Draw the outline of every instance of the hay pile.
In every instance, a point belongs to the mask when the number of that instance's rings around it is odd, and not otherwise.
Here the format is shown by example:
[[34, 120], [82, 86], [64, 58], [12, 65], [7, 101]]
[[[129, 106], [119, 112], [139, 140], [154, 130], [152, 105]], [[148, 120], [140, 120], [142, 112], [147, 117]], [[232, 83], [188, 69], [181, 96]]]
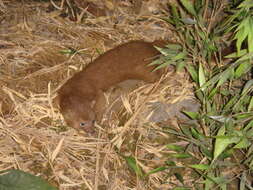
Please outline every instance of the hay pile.
[[[170, 72], [165, 78], [155, 84], [143, 84], [133, 91], [119, 94], [116, 99], [111, 98], [112, 91], [105, 93], [108, 99], [107, 110], [101, 125], [97, 125], [99, 131], [99, 137], [88, 137], [65, 126], [62, 116], [54, 106], [52, 100], [58, 88], [71, 76], [76, 72], [80, 70], [101, 53], [121, 43], [135, 39], [143, 39], [149, 41], [156, 39], [173, 37], [167, 25], [149, 12], [153, 5], [159, 6], [159, 0], [144, 1], [145, 6], [139, 9], [138, 14], [129, 14], [124, 10], [131, 10], [130, 2], [126, 1], [117, 4], [117, 10], [109, 17], [96, 17], [89, 16], [80, 23], [70, 21], [67, 17], [61, 17], [60, 10], [48, 11], [50, 2], [38, 1], [0, 0], [0, 18], [1, 22], [0, 33], [0, 64], [1, 70], [0, 83], [1, 89], [0, 98], [1, 102], [0, 133], [1, 137], [0, 156], [0, 170], [17, 168], [43, 177], [62, 190], [90, 189], [167, 189], [174, 186], [169, 182], [175, 182], [175, 178], [165, 172], [155, 173], [145, 180], [141, 180], [130, 171], [125, 161], [117, 152], [126, 155], [131, 155], [137, 158], [140, 165], [145, 172], [162, 165], [167, 159], [168, 150], [163, 145], [176, 141], [161, 131], [161, 125], [151, 122], [153, 106], [157, 104], [166, 105], [172, 105], [183, 100], [192, 98], [192, 87], [186, 74]], [[119, 108], [112, 110], [114, 101], [121, 102]], [[165, 106], [165, 110], [172, 110], [170, 106]], [[172, 123], [176, 124], [176, 120], [168, 119]], [[163, 118], [158, 121], [169, 123]]]

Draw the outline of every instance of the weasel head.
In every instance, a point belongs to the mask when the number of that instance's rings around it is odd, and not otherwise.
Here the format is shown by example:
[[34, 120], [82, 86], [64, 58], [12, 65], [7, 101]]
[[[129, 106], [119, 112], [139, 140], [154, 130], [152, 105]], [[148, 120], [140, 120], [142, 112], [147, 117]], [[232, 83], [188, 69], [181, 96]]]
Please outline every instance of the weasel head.
[[94, 134], [95, 132], [94, 126], [95, 122], [95, 114], [92, 108], [92, 104], [94, 104], [90, 101], [84, 99], [86, 98], [81, 98], [77, 96], [68, 96], [68, 97], [60, 99], [59, 104], [60, 110], [67, 124], [68, 125], [78, 130], [85, 131], [85, 132]]

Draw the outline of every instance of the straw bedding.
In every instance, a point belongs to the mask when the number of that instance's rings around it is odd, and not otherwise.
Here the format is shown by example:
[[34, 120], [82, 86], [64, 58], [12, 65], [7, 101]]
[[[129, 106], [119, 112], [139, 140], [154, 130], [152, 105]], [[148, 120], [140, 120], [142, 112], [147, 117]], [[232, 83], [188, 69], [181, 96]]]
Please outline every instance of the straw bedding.
[[[131, 155], [137, 158], [138, 163], [145, 172], [162, 165], [167, 160], [169, 151], [165, 148], [165, 144], [177, 141], [162, 131], [162, 127], [171, 125], [176, 128], [177, 124], [173, 105], [180, 106], [181, 101], [193, 99], [192, 85], [189, 81], [189, 77], [184, 73], [170, 72], [155, 84], [146, 84], [142, 82], [135, 82], [132, 88], [121, 86], [113, 87], [105, 93], [107, 100], [106, 109], [102, 123], [95, 125], [99, 131], [99, 137], [90, 137], [66, 126], [62, 117], [53, 101], [57, 90], [62, 84], [76, 72], [82, 69], [101, 53], [121, 43], [135, 39], [143, 39], [149, 41], [164, 38], [175, 38], [168, 25], [158, 18], [159, 14], [164, 14], [163, 5], [159, 0], [143, 1], [142, 7], [136, 8], [128, 1], [118, 2], [116, 8], [112, 1], [104, 1], [106, 10], [112, 11], [115, 7], [115, 12], [111, 16], [95, 17], [90, 15], [79, 22], [74, 22], [66, 17], [61, 17], [61, 10], [48, 11], [51, 2], [39, 1], [0, 0], [0, 18], [1, 22], [0, 35], [0, 65], [1, 69], [0, 82], [1, 89], [0, 98], [1, 102], [0, 133], [1, 138], [0, 155], [0, 169], [18, 168], [31, 173], [41, 176], [62, 190], [89, 189], [167, 189], [173, 187], [172, 183], [177, 183], [175, 177], [168, 175], [169, 171], [156, 173], [143, 180], [138, 178], [128, 167], [121, 155]], [[191, 185], [191, 178], [187, 177], [189, 172], [185, 170], [184, 175]], [[62, 1], [52, 1], [59, 6]], [[156, 11], [157, 15], [153, 15], [150, 11]]]

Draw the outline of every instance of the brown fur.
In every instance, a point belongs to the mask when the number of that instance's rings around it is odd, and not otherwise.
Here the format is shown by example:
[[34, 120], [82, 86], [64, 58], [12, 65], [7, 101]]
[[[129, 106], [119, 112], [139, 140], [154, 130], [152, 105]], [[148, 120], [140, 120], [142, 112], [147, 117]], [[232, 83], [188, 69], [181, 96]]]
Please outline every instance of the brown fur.
[[67, 124], [72, 127], [77, 129], [81, 129], [87, 132], [94, 132], [94, 128], [93, 125], [96, 118], [95, 108], [103, 96], [103, 91], [107, 90], [110, 87], [122, 81], [129, 79], [139, 79], [148, 82], [153, 82], [161, 76], [162, 72], [161, 70], [153, 72], [150, 72], [155, 68], [151, 66], [147, 66], [154, 58], [160, 54], [152, 45], [161, 46], [165, 44], [161, 41], [156, 41], [152, 43], [141, 41], [131, 41], [108, 51], [97, 58], [84, 69], [76, 74], [62, 86], [58, 93], [58, 98], [60, 110]]

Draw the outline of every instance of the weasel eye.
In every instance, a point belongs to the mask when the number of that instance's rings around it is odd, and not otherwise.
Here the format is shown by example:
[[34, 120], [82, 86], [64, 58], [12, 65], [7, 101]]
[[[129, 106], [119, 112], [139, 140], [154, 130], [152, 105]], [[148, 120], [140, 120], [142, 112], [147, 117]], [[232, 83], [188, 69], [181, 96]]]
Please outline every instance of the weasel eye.
[[87, 124], [87, 122], [82, 122], [78, 125], [80, 125], [80, 127], [85, 127]]

